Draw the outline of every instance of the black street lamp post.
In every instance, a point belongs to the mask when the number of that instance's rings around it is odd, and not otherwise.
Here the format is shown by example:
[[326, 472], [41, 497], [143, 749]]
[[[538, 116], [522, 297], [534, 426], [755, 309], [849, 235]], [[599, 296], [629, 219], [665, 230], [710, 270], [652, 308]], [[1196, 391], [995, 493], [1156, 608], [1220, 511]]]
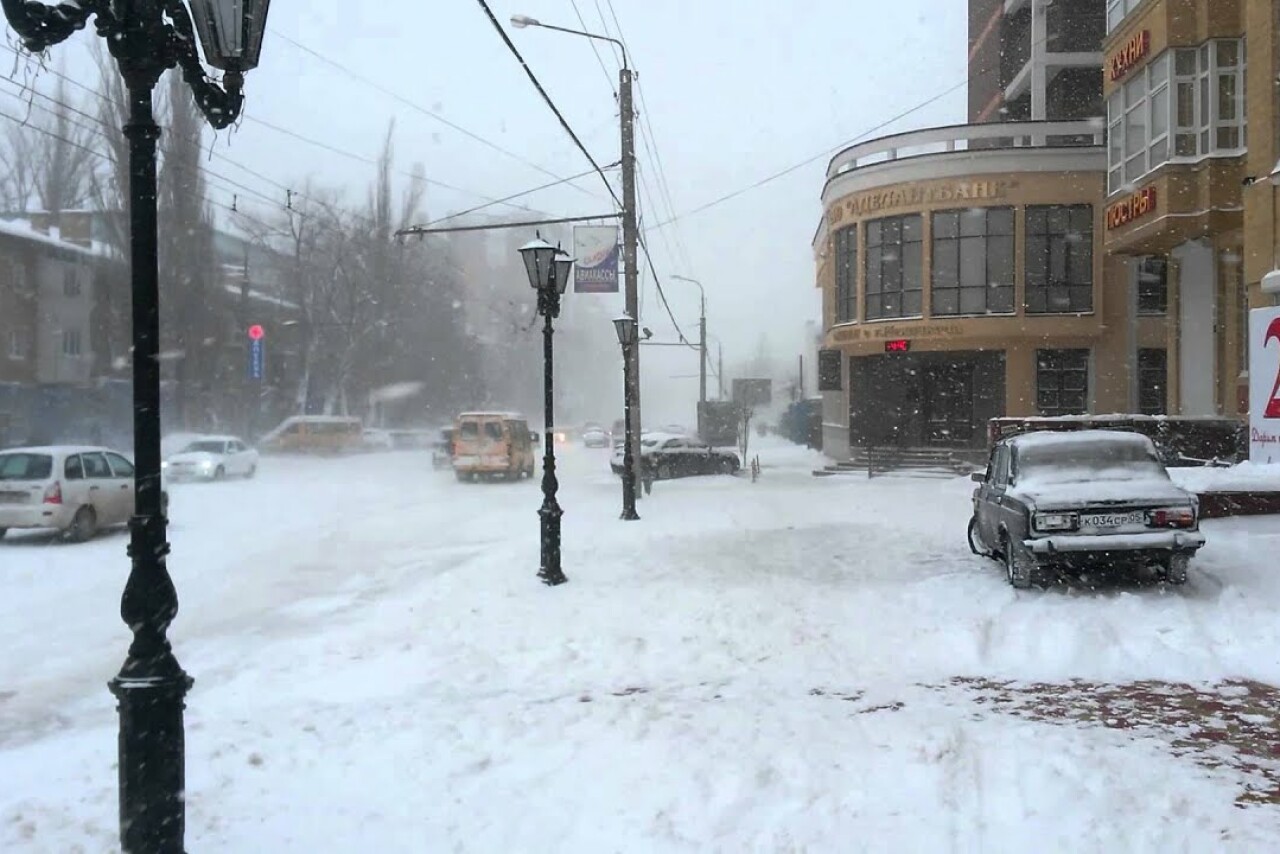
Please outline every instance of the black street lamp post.
[[[630, 395], [625, 394], [625, 390], [631, 386], [631, 349], [636, 346], [638, 335], [638, 322], [629, 315], [623, 315], [613, 321], [623, 351], [624, 367], [624, 429], [627, 436], [631, 436], [633, 412]], [[627, 521], [640, 519], [636, 509], [636, 482], [632, 443], [624, 440], [623, 470], [622, 474], [623, 490], [623, 509], [620, 518]]]
[[561, 298], [566, 290], [573, 261], [567, 254], [538, 237], [520, 249], [530, 284], [537, 291], [537, 310], [544, 318], [543, 340], [544, 362], [544, 453], [542, 487], [544, 499], [538, 512], [540, 517], [540, 568], [538, 576], [548, 587], [562, 584], [568, 581], [561, 568], [561, 519], [563, 512], [557, 501], [558, 483], [555, 472], [553, 387], [553, 319], [559, 315]]
[[[156, 147], [160, 132], [152, 114], [153, 89], [165, 71], [178, 66], [207, 122], [221, 130], [240, 115], [243, 74], [257, 66], [270, 0], [66, 0], [50, 6], [35, 0], [0, 0], [5, 15], [27, 49], [37, 54], [66, 39], [94, 17], [96, 32], [106, 39], [128, 90], [129, 116], [124, 130], [129, 143], [133, 404], [136, 497], [128, 551], [132, 567], [122, 595], [121, 616], [134, 635], [125, 662], [109, 686], [118, 700], [120, 836], [124, 852], [168, 854], [183, 851], [185, 827], [184, 698], [193, 681], [178, 664], [166, 632], [178, 611], [177, 595], [165, 562], [169, 549], [161, 498], [159, 318], [159, 283], [157, 254]], [[208, 78], [196, 50], [196, 29], [208, 64], [225, 71], [221, 87]]]

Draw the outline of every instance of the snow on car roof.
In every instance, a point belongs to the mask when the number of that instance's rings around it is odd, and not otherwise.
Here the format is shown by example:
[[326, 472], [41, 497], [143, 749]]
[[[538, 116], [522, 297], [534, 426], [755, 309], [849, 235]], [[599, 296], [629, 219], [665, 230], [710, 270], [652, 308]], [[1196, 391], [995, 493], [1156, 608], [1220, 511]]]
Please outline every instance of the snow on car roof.
[[513, 412], [495, 411], [477, 411], [473, 412], [466, 412], [458, 414], [458, 419], [483, 417], [486, 418], [492, 418], [497, 417], [509, 420], [526, 420], [524, 416], [518, 413]]
[[1030, 447], [1075, 446], [1090, 444], [1113, 444], [1121, 443], [1153, 447], [1151, 440], [1142, 434], [1116, 430], [1088, 430], [1086, 431], [1046, 431], [1020, 434], [1003, 440], [1008, 444], [1019, 448]]
[[19, 453], [38, 453], [52, 455], [62, 455], [74, 453], [99, 452], [109, 451], [113, 453], [120, 453], [114, 449], [103, 446], [79, 445], [55, 445], [49, 446], [14, 447], [0, 450], [0, 454]]

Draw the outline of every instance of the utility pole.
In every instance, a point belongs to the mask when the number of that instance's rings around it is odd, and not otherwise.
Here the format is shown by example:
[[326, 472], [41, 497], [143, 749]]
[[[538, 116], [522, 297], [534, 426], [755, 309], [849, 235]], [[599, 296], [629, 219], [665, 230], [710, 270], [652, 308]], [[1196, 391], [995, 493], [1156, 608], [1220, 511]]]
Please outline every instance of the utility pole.
[[[632, 71], [625, 62], [619, 73], [619, 105], [621, 117], [621, 158], [623, 205], [622, 219], [625, 303], [626, 315], [640, 322], [638, 299], [638, 231], [636, 215], [636, 194], [634, 118], [632, 87]], [[632, 346], [626, 356], [628, 369], [624, 390], [625, 403], [631, 414], [626, 441], [631, 447], [633, 484], [641, 481], [641, 448], [640, 441], [643, 420], [641, 412], [639, 346]]]
[[701, 299], [700, 318], [700, 348], [699, 401], [705, 403], [707, 400], [707, 342], [706, 309], [705, 296]]
[[723, 355], [723, 348], [722, 344], [718, 344], [718, 367], [717, 371], [718, 389], [718, 396], [720, 400], [724, 400], [724, 378]]

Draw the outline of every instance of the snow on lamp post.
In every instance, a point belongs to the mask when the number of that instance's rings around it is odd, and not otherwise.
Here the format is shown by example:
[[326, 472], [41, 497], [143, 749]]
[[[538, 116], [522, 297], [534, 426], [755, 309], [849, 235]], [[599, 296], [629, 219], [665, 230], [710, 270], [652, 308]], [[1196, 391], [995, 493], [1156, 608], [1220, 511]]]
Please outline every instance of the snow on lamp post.
[[[632, 316], [624, 314], [613, 321], [619, 342], [622, 348], [624, 362], [624, 432], [626, 437], [631, 436], [633, 412], [630, 398], [625, 392], [631, 381], [630, 366], [631, 349], [636, 346], [638, 335], [638, 323]], [[636, 482], [632, 443], [624, 438], [623, 444], [624, 448], [622, 477], [623, 489], [623, 510], [620, 518], [627, 521], [640, 519], [636, 509]]]
[[[91, 17], [116, 61], [127, 88], [129, 165], [135, 511], [130, 523], [130, 573], [122, 595], [121, 616], [134, 635], [125, 662], [110, 686], [119, 707], [119, 795], [121, 848], [127, 852], [182, 852], [185, 827], [184, 698], [193, 681], [178, 664], [166, 634], [179, 604], [165, 561], [169, 550], [162, 502], [156, 176], [156, 145], [161, 132], [153, 117], [153, 91], [164, 71], [178, 67], [205, 119], [217, 130], [229, 126], [241, 113], [243, 74], [257, 66], [270, 0], [64, 0], [52, 5], [32, 0], [0, 0], [0, 6], [26, 49], [39, 54], [83, 28]], [[197, 53], [197, 28], [208, 64], [225, 72], [220, 85], [209, 78]]]
[[544, 362], [544, 453], [542, 487], [544, 499], [539, 511], [540, 520], [540, 564], [539, 577], [545, 585], [554, 586], [568, 581], [561, 568], [561, 519], [563, 512], [557, 501], [558, 482], [555, 471], [553, 394], [553, 319], [559, 315], [561, 298], [567, 287], [573, 260], [567, 253], [547, 243], [538, 236], [519, 250], [531, 285], [537, 293], [537, 310], [544, 318], [543, 340]]

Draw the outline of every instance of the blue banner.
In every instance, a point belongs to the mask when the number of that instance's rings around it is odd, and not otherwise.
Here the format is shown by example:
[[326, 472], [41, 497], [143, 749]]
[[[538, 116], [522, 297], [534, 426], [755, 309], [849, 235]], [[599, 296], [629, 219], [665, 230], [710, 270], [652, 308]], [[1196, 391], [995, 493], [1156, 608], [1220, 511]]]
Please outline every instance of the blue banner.
[[264, 376], [264, 343], [262, 339], [256, 339], [249, 342], [248, 376], [250, 380], [261, 381]]
[[618, 229], [614, 226], [577, 226], [574, 230], [575, 252], [574, 281], [576, 293], [617, 293], [619, 289], [619, 252]]

